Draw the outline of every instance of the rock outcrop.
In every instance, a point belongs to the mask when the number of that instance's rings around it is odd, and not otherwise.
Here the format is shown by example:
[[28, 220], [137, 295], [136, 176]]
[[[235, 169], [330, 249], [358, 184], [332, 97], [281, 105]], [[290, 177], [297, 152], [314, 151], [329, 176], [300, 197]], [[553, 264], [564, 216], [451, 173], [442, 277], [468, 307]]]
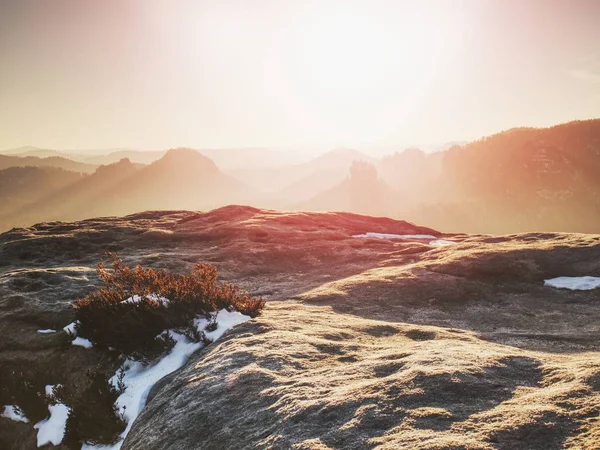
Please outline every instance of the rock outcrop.
[[[90, 367], [114, 371], [114, 360], [98, 351], [62, 345], [65, 337], [35, 333], [40, 328], [59, 329], [74, 319], [68, 303], [89, 291], [98, 282], [92, 268], [106, 250], [118, 252], [125, 262], [182, 272], [198, 261], [215, 263], [223, 277], [268, 300], [263, 316], [232, 329], [220, 340], [195, 354], [181, 370], [164, 378], [152, 389], [149, 400], [123, 445], [123, 449], [266, 448], [322, 449], [407, 448], [522, 449], [597, 448], [600, 437], [600, 353], [600, 337], [598, 291], [569, 291], [543, 285], [546, 278], [600, 274], [600, 235], [536, 233], [501, 236], [447, 234], [401, 221], [342, 213], [284, 213], [234, 205], [206, 213], [185, 212], [147, 212], [121, 218], [105, 218], [72, 223], [47, 223], [0, 234], [0, 366], [20, 365], [45, 370], [51, 383], [77, 383], [78, 374]], [[35, 435], [31, 426], [0, 418], [1, 448], [35, 448]], [[368, 232], [401, 235], [430, 235], [422, 239], [355, 238]]]

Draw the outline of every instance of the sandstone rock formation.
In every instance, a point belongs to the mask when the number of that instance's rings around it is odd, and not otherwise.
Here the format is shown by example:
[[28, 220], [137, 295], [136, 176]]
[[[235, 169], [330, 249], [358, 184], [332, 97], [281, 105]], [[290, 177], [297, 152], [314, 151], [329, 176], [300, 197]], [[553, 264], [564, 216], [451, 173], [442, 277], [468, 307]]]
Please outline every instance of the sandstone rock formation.
[[[101, 352], [63, 345], [64, 333], [43, 336], [35, 331], [44, 328], [58, 329], [73, 320], [69, 303], [98, 283], [92, 268], [106, 250], [117, 251], [126, 263], [183, 271], [201, 260], [218, 266], [223, 278], [269, 300], [263, 315], [228, 332], [221, 340], [193, 355], [185, 367], [160, 381], [152, 390], [148, 402], [123, 445], [123, 449], [264, 448], [326, 449], [403, 448], [523, 449], [597, 448], [600, 437], [599, 352], [598, 291], [569, 291], [543, 285], [546, 278], [600, 274], [600, 235], [535, 233], [500, 236], [447, 234], [401, 221], [342, 213], [281, 213], [233, 205], [206, 213], [184, 212], [147, 212], [121, 218], [102, 218], [73, 223], [46, 223], [0, 234], [0, 366], [25, 365], [45, 370], [49, 382], [77, 383], [77, 374], [91, 367], [114, 371], [114, 358]], [[31, 425], [0, 418], [0, 448], [35, 448], [35, 436]], [[359, 239], [352, 236], [370, 232], [403, 235], [429, 235], [455, 243], [437, 247], [430, 239]]]

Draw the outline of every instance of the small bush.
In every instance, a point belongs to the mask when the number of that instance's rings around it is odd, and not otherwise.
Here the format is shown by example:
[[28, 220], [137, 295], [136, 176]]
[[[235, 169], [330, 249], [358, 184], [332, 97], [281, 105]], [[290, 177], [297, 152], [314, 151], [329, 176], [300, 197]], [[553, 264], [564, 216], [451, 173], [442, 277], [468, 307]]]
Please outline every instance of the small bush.
[[84, 390], [82, 395], [75, 395], [62, 386], [55, 389], [54, 394], [57, 400], [69, 406], [70, 410], [67, 421], [63, 443], [72, 449], [80, 449], [82, 444], [97, 445], [111, 445], [117, 442], [127, 423], [117, 410], [115, 403], [117, 399], [124, 391], [125, 387], [122, 381], [122, 375], [116, 387], [111, 384], [102, 373], [88, 370], [86, 374], [89, 381], [88, 387]]
[[[102, 263], [98, 265], [98, 273], [105, 286], [74, 303], [78, 335], [88, 339], [97, 347], [111, 347], [136, 360], [151, 360], [171, 348], [174, 342], [171, 336], [159, 336], [164, 330], [189, 327], [193, 319], [225, 308], [255, 317], [264, 308], [264, 301], [241, 291], [236, 285], [217, 282], [217, 268], [208, 264], [199, 264], [193, 267], [189, 275], [172, 274], [164, 270], [154, 270], [138, 266], [133, 269], [126, 267], [116, 255], [110, 253], [111, 269], [107, 269]], [[136, 302], [123, 302], [137, 295], [143, 300]], [[169, 302], [159, 300], [165, 297]]]
[[216, 313], [215, 315], [210, 315], [209, 319], [208, 317], [208, 322], [205, 328], [206, 331], [211, 332], [216, 330], [218, 326], [217, 317]]
[[190, 342], [209, 344], [210, 340], [205, 335], [204, 331], [199, 331], [192, 321], [189, 325], [184, 328], [178, 329], [177, 331], [184, 335]]

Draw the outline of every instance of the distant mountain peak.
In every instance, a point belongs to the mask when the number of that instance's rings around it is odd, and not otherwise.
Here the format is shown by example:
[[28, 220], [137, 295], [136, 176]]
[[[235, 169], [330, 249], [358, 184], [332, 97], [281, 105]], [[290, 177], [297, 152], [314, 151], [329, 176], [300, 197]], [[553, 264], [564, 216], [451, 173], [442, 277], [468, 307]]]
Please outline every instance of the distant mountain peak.
[[205, 170], [208, 169], [216, 171], [219, 170], [214, 161], [194, 149], [186, 148], [175, 148], [167, 151], [165, 155], [152, 165], [165, 166], [179, 166], [187, 168], [193, 168], [197, 169], [201, 168]]
[[123, 158], [117, 162], [111, 164], [103, 165], [99, 166], [96, 170], [95, 174], [111, 174], [129, 172], [133, 172], [136, 170], [136, 166], [127, 158]]

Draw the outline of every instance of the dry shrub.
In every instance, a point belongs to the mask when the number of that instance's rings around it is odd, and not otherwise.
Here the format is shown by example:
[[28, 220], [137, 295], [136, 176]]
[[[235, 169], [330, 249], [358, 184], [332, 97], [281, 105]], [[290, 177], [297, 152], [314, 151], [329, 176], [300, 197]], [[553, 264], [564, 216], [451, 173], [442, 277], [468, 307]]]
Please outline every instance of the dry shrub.
[[[115, 254], [109, 254], [112, 269], [107, 269], [103, 263], [98, 264], [98, 275], [105, 285], [74, 304], [78, 335], [88, 339], [95, 345], [102, 348], [111, 347], [133, 359], [150, 360], [170, 349], [175, 343], [169, 334], [161, 334], [164, 330], [189, 327], [195, 317], [202, 316], [210, 317], [210, 313], [226, 308], [254, 317], [264, 308], [264, 301], [259, 298], [254, 298], [235, 285], [217, 282], [217, 268], [208, 264], [199, 264], [193, 267], [189, 275], [172, 274], [164, 270], [155, 270], [138, 266], [133, 269], [125, 266]], [[144, 300], [136, 302], [123, 302], [136, 295]], [[168, 302], [159, 301], [160, 297], [167, 298]]]

